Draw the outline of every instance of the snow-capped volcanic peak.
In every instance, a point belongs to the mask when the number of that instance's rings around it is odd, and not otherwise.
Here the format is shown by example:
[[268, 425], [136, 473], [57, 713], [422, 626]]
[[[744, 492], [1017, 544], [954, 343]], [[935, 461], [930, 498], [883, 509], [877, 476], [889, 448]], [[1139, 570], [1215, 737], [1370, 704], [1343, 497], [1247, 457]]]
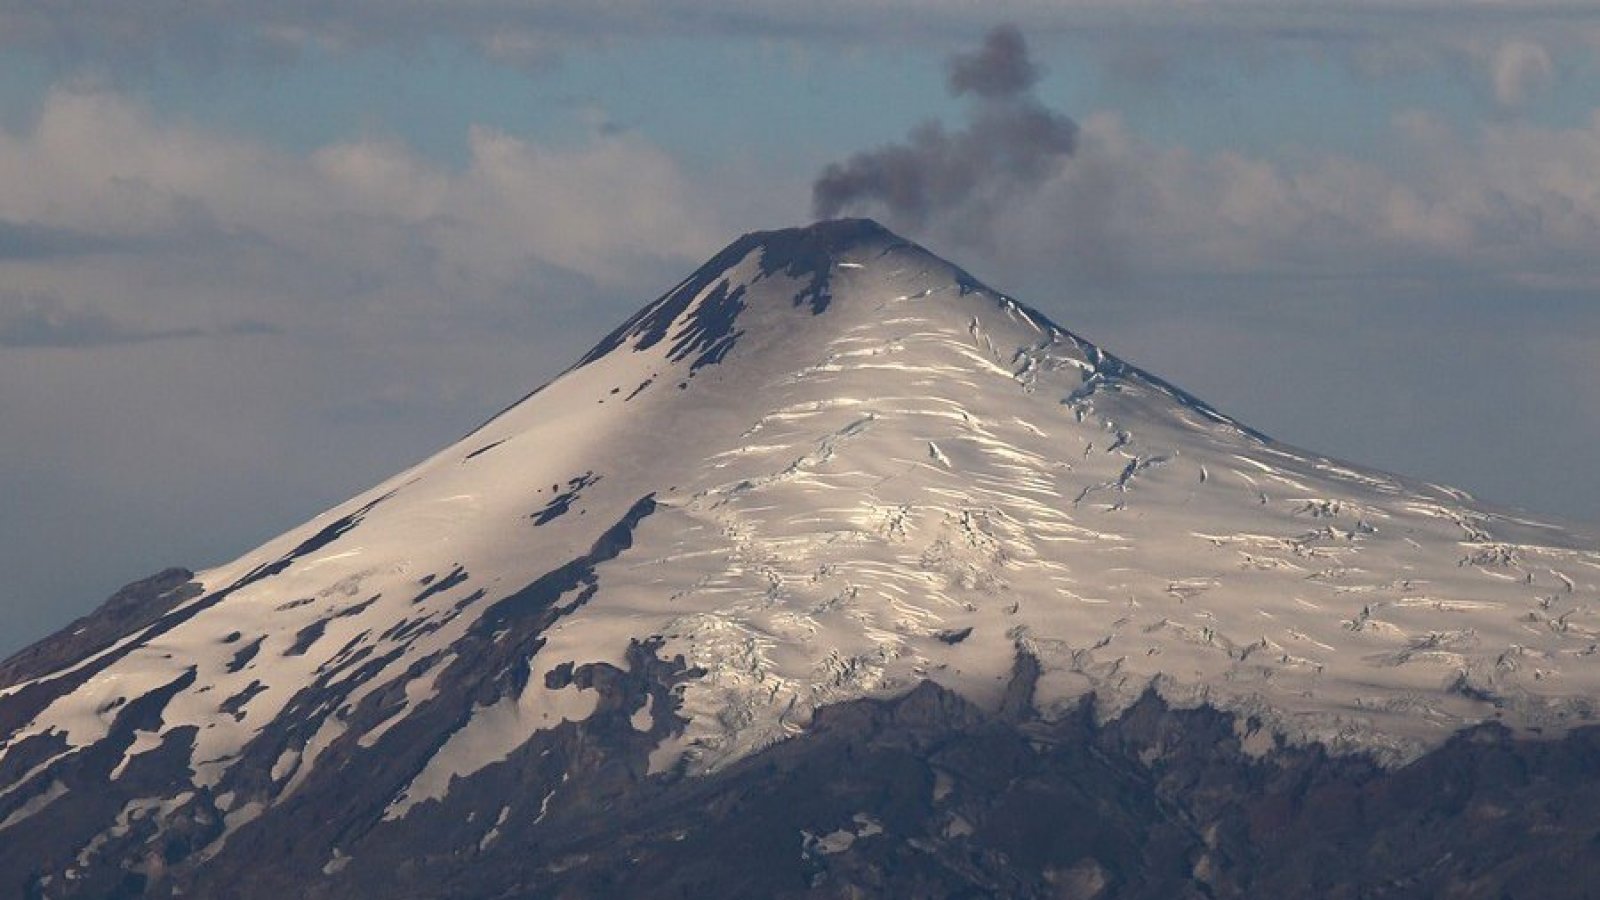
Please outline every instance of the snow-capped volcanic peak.
[[1592, 537], [1482, 509], [1461, 493], [1360, 469], [1272, 442], [867, 221], [747, 235], [608, 337], [572, 369], [435, 457], [231, 563], [198, 575], [200, 591], [90, 655], [46, 666], [0, 691], [0, 761], [36, 812], [60, 795], [38, 783], [73, 754], [110, 753], [113, 778], [148, 754], [178, 755], [234, 828], [294, 793], [324, 759], [352, 760], [377, 747], [411, 766], [384, 814], [394, 819], [511, 753], [536, 733], [595, 713], [602, 678], [649, 678], [632, 720], [656, 770], [710, 771], [805, 728], [818, 707], [856, 697], [897, 695], [928, 678], [984, 704], [999, 704], [1020, 652], [1039, 662], [1034, 702], [1047, 718], [1092, 693], [1108, 715], [1153, 687], [1171, 702], [1244, 712], [1272, 735], [1403, 761], [1484, 719], [1548, 733], [1591, 719], [1600, 683], [1600, 556]]

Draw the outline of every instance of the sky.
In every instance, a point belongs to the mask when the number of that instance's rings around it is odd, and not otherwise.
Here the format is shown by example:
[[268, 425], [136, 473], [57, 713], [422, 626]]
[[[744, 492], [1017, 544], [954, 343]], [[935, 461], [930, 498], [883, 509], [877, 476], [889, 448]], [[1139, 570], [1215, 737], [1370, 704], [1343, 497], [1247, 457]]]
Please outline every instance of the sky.
[[840, 214], [873, 216], [1092, 340], [1278, 439], [1337, 457], [1465, 489], [1491, 503], [1577, 521], [1600, 521], [1600, 3], [1505, 0], [1141, 0], [1113, 3], [1084, 0], [788, 0], [452, 0], [50, 2], [0, 0], [0, 570], [0, 656], [82, 616], [120, 586], [170, 565], [216, 566], [432, 453], [570, 364], [600, 336], [740, 234]]

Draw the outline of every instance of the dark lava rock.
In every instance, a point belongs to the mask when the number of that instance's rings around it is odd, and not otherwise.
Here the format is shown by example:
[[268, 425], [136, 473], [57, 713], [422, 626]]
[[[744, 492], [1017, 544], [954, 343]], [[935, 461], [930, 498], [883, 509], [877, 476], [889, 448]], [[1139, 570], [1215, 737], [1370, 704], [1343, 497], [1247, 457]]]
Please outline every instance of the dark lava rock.
[[192, 580], [195, 573], [183, 568], [169, 568], [152, 576], [125, 586], [114, 594], [95, 611], [73, 622], [55, 634], [28, 647], [0, 664], [0, 688], [49, 673], [103, 649], [119, 638], [150, 624], [179, 604], [200, 594], [201, 587]]

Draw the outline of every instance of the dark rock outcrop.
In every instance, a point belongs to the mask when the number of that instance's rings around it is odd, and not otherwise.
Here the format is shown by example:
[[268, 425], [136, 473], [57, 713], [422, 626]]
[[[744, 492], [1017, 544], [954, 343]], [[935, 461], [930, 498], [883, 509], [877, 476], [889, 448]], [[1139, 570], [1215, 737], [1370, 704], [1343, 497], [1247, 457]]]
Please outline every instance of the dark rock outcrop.
[[116, 640], [151, 624], [180, 603], [199, 595], [201, 586], [193, 582], [194, 573], [186, 569], [173, 567], [123, 587], [93, 612], [73, 622], [54, 634], [24, 649], [0, 664], [0, 688], [46, 674], [101, 650]]
[[1560, 741], [1518, 742], [1493, 726], [1465, 732], [1439, 750], [1398, 771], [1312, 748], [1280, 747], [1258, 758], [1244, 751], [1233, 716], [1210, 709], [1175, 710], [1151, 693], [1114, 721], [1097, 724], [1089, 701], [1061, 722], [1040, 722], [1023, 703], [1032, 660], [1020, 658], [1006, 711], [991, 715], [930, 682], [895, 700], [854, 702], [824, 709], [807, 732], [708, 777], [644, 774], [649, 743], [625, 719], [651, 684], [652, 654], [637, 647], [634, 672], [609, 672], [593, 681], [608, 698], [595, 718], [545, 733], [504, 762], [458, 783], [443, 801], [425, 803], [401, 821], [356, 823], [317, 847], [332, 875], [306, 861], [262, 879], [244, 877], [261, 852], [280, 853], [289, 821], [243, 833], [214, 863], [181, 877], [187, 892], [220, 897], [867, 897], [1584, 897], [1600, 873], [1600, 730], [1581, 730]]

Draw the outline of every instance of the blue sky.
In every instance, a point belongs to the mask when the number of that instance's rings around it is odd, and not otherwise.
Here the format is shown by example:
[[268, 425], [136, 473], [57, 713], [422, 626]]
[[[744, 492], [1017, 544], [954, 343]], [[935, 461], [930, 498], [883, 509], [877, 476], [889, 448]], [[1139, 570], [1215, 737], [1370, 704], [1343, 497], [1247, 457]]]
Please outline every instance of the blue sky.
[[[1591, 472], [1600, 416], [1600, 7], [1497, 0], [1471, 5], [1370, 0], [1126, 4], [885, 0], [800, 6], [763, 0], [642, 3], [276, 3], [45, 5], [0, 1], [0, 497], [0, 654], [81, 615], [119, 585], [170, 564], [213, 566], [429, 453], [569, 363], [593, 340], [742, 231], [808, 222], [813, 181], [825, 167], [886, 146], [914, 147], [916, 126], [933, 119], [975, 147], [974, 184], [918, 218], [861, 195], [847, 211], [876, 216], [1080, 332], [1271, 434], [1324, 452], [1469, 489], [1497, 503], [1600, 522], [1600, 479]], [[1075, 124], [1076, 148], [1027, 173], [997, 170], [979, 122], [999, 108], [946, 89], [947, 66], [1002, 22], [1015, 22], [1041, 75], [1021, 101]]]

